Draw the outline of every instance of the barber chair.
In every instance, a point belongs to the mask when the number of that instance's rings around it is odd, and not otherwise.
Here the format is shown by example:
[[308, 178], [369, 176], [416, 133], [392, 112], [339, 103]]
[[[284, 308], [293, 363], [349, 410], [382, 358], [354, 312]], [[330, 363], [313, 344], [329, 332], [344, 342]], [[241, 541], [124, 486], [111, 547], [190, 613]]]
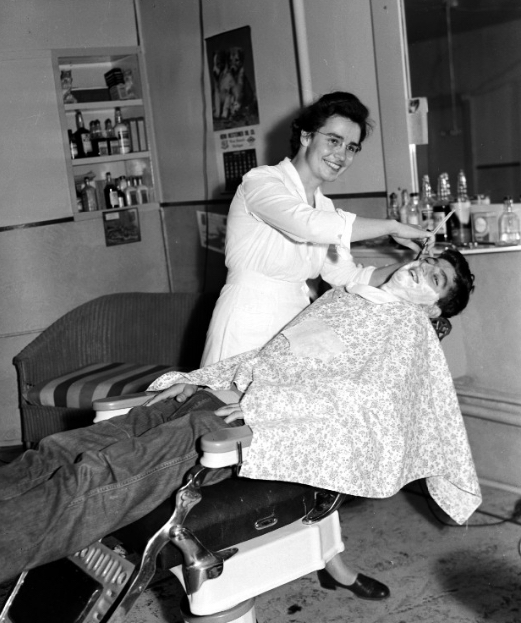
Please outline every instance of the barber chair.
[[[186, 594], [182, 615], [186, 623], [256, 623], [254, 602], [256, 596], [321, 568], [337, 554], [344, 550], [337, 510], [347, 496], [298, 484], [233, 478], [202, 488], [205, 474], [212, 469], [236, 465], [237, 473], [251, 443], [252, 433], [248, 426], [243, 426], [205, 435], [201, 441], [202, 456], [199, 464], [188, 473], [183, 487], [151, 513], [110, 536], [125, 548], [109, 546], [104, 539], [69, 557], [23, 573], [0, 613], [0, 623], [34, 623], [36, 609], [38, 620], [65, 623], [122, 623], [136, 601], [149, 584], [158, 568], [171, 570], [183, 586]], [[149, 399], [149, 393], [95, 401], [96, 422], [121, 414]], [[450, 333], [451, 323], [444, 317], [432, 321], [440, 340]], [[125, 550], [139, 552], [141, 564], [135, 565], [127, 559]]]
[[[178, 492], [148, 515], [110, 536], [113, 547], [104, 539], [69, 557], [23, 573], [0, 614], [0, 623], [34, 623], [35, 611], [38, 619], [67, 623], [122, 623], [139, 596], [147, 587], [157, 569], [169, 569], [180, 581], [187, 595], [181, 613], [186, 623], [256, 623], [254, 597], [324, 567], [327, 561], [344, 549], [337, 510], [346, 496], [293, 483], [258, 481], [233, 477], [214, 485], [202, 487], [205, 475], [211, 469], [232, 466], [238, 471], [251, 442], [252, 432], [246, 425], [205, 435], [201, 441], [202, 456], [199, 464], [187, 473], [186, 483]], [[142, 394], [95, 401], [96, 421], [119, 414], [149, 399], [150, 395]], [[141, 557], [140, 565], [134, 565], [124, 554], [119, 544], [128, 552], [138, 552]]]

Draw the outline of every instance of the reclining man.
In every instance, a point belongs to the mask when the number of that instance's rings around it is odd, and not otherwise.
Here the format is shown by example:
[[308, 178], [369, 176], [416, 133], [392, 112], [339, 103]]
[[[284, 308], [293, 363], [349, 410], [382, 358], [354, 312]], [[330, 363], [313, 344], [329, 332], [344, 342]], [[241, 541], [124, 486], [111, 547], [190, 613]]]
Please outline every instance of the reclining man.
[[[452, 380], [430, 317], [455, 315], [466, 307], [474, 281], [463, 255], [447, 250], [438, 259], [428, 258], [402, 267], [380, 289], [358, 285], [330, 290], [296, 318], [263, 348], [239, 355], [191, 373], [166, 373], [148, 389], [161, 392], [146, 406], [86, 428], [53, 435], [43, 440], [38, 450], [30, 450], [0, 471], [0, 582], [11, 578], [23, 570], [67, 556], [147, 514], [181, 486], [185, 474], [198, 461], [197, 442], [203, 434], [246, 422], [253, 430], [253, 441], [240, 476], [263, 479], [293, 481], [364, 497], [388, 497], [409, 482], [425, 476], [432, 496], [459, 524], [465, 521], [482, 500]], [[229, 477], [229, 469], [211, 471], [205, 485]]]

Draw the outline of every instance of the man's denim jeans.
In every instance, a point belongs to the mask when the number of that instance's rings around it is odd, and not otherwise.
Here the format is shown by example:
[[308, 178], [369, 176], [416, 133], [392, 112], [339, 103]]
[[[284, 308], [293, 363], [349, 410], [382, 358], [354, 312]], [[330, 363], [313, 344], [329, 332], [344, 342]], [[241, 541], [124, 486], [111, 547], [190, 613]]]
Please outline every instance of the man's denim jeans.
[[[152, 510], [182, 485], [184, 475], [198, 460], [197, 441], [203, 434], [230, 426], [213, 413], [224, 403], [205, 391], [199, 391], [185, 403], [178, 403], [173, 399], [162, 401], [151, 407], [137, 407], [128, 414], [87, 427], [50, 436], [42, 441], [38, 450], [29, 450], [18, 459], [0, 470], [0, 581], [10, 579], [23, 570], [72, 554], [115, 530], [136, 520]], [[212, 484], [230, 476], [230, 469], [211, 471], [204, 484]], [[231, 426], [241, 424], [235, 420]]]

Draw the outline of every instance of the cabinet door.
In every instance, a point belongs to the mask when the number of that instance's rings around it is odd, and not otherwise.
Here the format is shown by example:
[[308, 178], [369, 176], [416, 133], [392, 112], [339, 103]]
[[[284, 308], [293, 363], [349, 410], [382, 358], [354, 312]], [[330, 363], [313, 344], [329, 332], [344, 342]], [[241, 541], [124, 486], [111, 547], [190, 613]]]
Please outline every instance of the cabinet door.
[[71, 215], [70, 194], [68, 186], [63, 139], [58, 112], [56, 89], [51, 58], [38, 57], [18, 59], [0, 59], [0, 108], [2, 112], [0, 118], [0, 169], [2, 177], [2, 196], [0, 212], [0, 227], [10, 226], [56, 219]]

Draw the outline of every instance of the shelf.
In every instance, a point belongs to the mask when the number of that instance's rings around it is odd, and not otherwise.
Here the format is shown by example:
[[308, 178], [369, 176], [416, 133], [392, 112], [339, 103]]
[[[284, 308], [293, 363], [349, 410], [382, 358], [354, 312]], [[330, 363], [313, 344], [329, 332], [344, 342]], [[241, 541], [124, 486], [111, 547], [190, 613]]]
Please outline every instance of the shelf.
[[78, 158], [71, 161], [73, 167], [96, 165], [113, 162], [133, 160], [144, 158], [150, 158], [150, 151], [145, 151], [141, 152], [131, 152], [127, 154], [120, 154], [87, 158]]
[[64, 104], [64, 109], [67, 114], [74, 114], [77, 110], [86, 111], [91, 110], [95, 111], [108, 110], [113, 110], [118, 107], [120, 108], [129, 107], [138, 107], [143, 106], [143, 99], [130, 99], [128, 100], [112, 100], [93, 102], [89, 102], [81, 103], [79, 102], [71, 104]]
[[133, 206], [127, 206], [123, 208], [117, 208], [112, 210], [108, 209], [104, 209], [90, 212], [82, 212], [84, 211], [74, 213], [74, 220], [77, 221], [91, 220], [93, 219], [102, 218], [102, 213], [109, 213], [114, 212], [120, 209], [137, 208], [139, 212], [150, 212], [159, 209], [159, 203], [155, 202], [151, 202], [146, 204], [141, 204]]

